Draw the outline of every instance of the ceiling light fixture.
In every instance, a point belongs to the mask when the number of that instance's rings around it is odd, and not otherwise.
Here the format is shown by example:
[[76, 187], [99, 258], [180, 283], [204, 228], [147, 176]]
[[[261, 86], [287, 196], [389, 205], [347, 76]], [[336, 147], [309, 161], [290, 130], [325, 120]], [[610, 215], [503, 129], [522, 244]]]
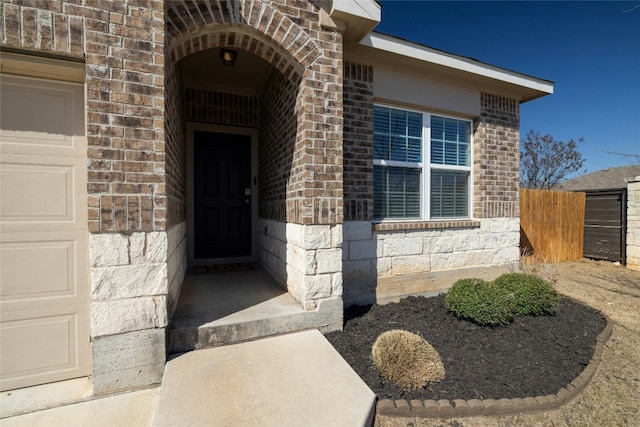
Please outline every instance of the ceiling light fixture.
[[230, 50], [226, 49], [221, 49], [220, 56], [221, 59], [224, 66], [228, 66], [232, 67], [234, 64], [237, 57], [237, 51]]

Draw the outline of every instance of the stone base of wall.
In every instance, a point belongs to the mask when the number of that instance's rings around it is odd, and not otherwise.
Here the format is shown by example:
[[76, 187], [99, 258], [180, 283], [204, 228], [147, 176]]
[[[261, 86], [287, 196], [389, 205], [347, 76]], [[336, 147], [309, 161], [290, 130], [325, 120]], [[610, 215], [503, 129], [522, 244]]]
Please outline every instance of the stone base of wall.
[[341, 264], [342, 254], [342, 225], [304, 225], [289, 223], [286, 226], [286, 233], [287, 249], [286, 253], [287, 271], [287, 291], [307, 310], [315, 309], [319, 300], [342, 296], [342, 268]]
[[287, 276], [286, 275], [286, 223], [270, 220], [258, 219], [258, 258], [262, 266], [275, 278], [279, 285], [286, 289]]
[[161, 383], [166, 359], [165, 328], [158, 328], [117, 335], [107, 336], [94, 339], [92, 343], [93, 363], [93, 383], [94, 395], [99, 396]]
[[383, 302], [402, 296], [417, 293], [437, 293], [452, 285], [459, 272], [461, 277], [483, 276], [486, 268], [491, 267], [516, 265], [519, 260], [519, 218], [493, 218], [480, 220], [480, 227], [473, 227], [375, 232], [370, 221], [352, 221], [344, 223], [343, 268], [345, 304]]
[[627, 216], [626, 257], [626, 264], [627, 268], [635, 270], [640, 270], [640, 176], [628, 180], [627, 191]]
[[91, 285], [91, 337], [98, 337], [154, 328], [164, 328], [167, 324], [167, 294], [168, 290], [167, 267], [167, 234], [163, 232], [137, 232], [130, 235], [118, 234], [91, 234], [90, 239]]
[[187, 224], [184, 222], [173, 227], [167, 234], [167, 249], [168, 255], [167, 268], [169, 285], [168, 283], [167, 309], [168, 317], [170, 319], [175, 309], [187, 269]]
[[342, 254], [342, 225], [303, 225], [260, 219], [258, 225], [259, 235], [258, 242], [259, 258], [261, 263], [292, 296], [307, 310], [315, 309], [318, 301], [342, 296], [342, 268], [341, 264]]
[[346, 289], [343, 297], [345, 306], [356, 305], [383, 304], [397, 301], [410, 295], [431, 297], [444, 292], [454, 284], [457, 280], [465, 278], [479, 278], [487, 280], [493, 280], [502, 274], [513, 272], [513, 268], [506, 266], [495, 266], [491, 267], [471, 267], [445, 271], [420, 273], [378, 278], [373, 286], [354, 286]]
[[[168, 232], [136, 232], [131, 234], [107, 233], [90, 235], [91, 289], [91, 324], [94, 394], [101, 395], [145, 386], [161, 382], [166, 356], [165, 329], [168, 322], [168, 306], [169, 274], [171, 274], [175, 293], [184, 274], [185, 262], [181, 260], [184, 249], [184, 227], [178, 226]], [[168, 270], [169, 253], [171, 253], [172, 267]]]
[[342, 328], [342, 237], [342, 225], [316, 225], [310, 226], [260, 219], [258, 225], [258, 257], [263, 267], [296, 299], [309, 315], [300, 329], [312, 326], [326, 332]]

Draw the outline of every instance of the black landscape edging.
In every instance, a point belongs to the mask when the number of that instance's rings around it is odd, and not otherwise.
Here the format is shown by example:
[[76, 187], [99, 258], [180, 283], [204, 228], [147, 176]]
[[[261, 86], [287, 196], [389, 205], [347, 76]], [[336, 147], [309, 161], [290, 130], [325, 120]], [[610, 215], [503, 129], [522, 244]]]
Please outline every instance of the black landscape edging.
[[376, 407], [376, 414], [386, 416], [426, 418], [452, 418], [485, 415], [495, 416], [516, 414], [526, 412], [537, 412], [556, 408], [574, 399], [586, 386], [590, 381], [595, 373], [605, 344], [611, 336], [613, 327], [608, 317], [603, 314], [607, 324], [598, 336], [593, 355], [590, 362], [576, 378], [569, 384], [561, 389], [555, 394], [543, 396], [508, 399], [510, 398], [480, 400], [476, 399], [469, 400], [455, 399], [452, 404], [450, 400], [410, 400], [402, 399], [396, 400], [386, 399], [378, 401]]

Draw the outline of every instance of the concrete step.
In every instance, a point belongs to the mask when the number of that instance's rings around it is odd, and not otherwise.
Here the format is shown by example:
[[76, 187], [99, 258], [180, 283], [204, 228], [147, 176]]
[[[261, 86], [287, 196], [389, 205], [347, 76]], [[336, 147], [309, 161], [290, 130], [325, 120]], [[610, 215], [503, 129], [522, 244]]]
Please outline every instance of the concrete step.
[[371, 426], [375, 410], [375, 395], [317, 329], [232, 345], [194, 351], [180, 355], [167, 363], [152, 425], [158, 427], [181, 425], [244, 426]]
[[254, 268], [241, 271], [190, 275], [186, 277], [180, 295], [170, 326], [168, 353], [173, 354], [198, 349], [246, 341], [264, 337], [308, 329], [319, 329], [324, 332], [341, 328], [342, 324], [342, 303], [339, 298], [323, 300], [315, 310], [304, 310], [285, 289], [278, 285], [272, 276], [259, 265]]
[[322, 301], [315, 310], [304, 310], [289, 294], [285, 293], [258, 304], [233, 313], [219, 319], [205, 323], [192, 322], [181, 325], [175, 325], [171, 328], [169, 336], [169, 354], [181, 353], [197, 349], [201, 349], [242, 342], [298, 331], [317, 328], [324, 332], [335, 330], [342, 320], [342, 303], [339, 299]]

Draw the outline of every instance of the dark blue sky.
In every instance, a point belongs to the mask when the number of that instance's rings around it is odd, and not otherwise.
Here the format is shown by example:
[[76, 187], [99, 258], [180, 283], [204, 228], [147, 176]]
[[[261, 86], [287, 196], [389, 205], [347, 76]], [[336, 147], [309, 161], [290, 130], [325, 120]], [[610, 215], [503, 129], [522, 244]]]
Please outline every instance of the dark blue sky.
[[[375, 30], [494, 65], [555, 82], [554, 94], [521, 105], [521, 138], [530, 128], [563, 140], [585, 138], [579, 149], [586, 159], [585, 166], [589, 173], [607, 167], [640, 164], [640, 0], [631, 2], [533, 1], [486, 2], [382, 0], [382, 21]], [[621, 153], [629, 156], [609, 154], [605, 151]]]

